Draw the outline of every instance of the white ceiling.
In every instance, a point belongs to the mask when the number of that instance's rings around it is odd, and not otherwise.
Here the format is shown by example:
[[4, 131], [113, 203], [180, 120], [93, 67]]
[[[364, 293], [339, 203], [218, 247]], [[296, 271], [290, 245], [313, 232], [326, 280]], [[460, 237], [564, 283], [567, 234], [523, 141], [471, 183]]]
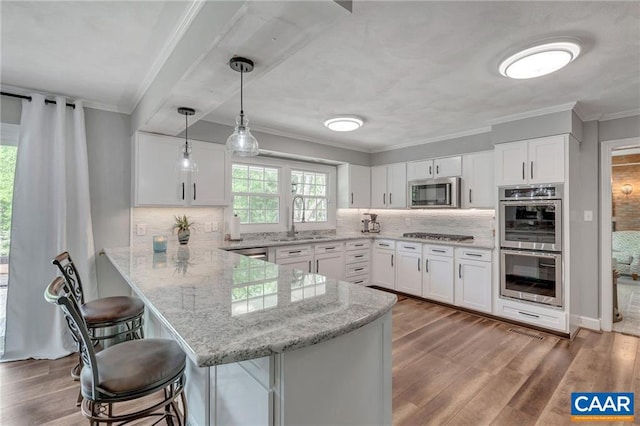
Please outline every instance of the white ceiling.
[[[352, 15], [314, 7], [325, 2], [251, 2], [227, 11], [229, 19], [197, 43], [186, 46], [188, 32], [171, 55], [177, 55], [193, 48], [192, 60], [171, 80], [149, 97], [139, 128], [177, 134], [184, 122], [175, 112], [176, 106], [193, 106], [199, 111], [195, 118], [232, 125], [239, 110], [239, 76], [224, 64], [232, 54], [246, 55], [256, 61], [256, 70], [246, 76], [245, 111], [254, 129], [373, 152], [435, 140], [451, 135], [479, 132], [500, 118], [577, 102], [583, 119], [640, 114], [640, 2], [510, 2], [354, 1]], [[2, 2], [2, 84], [68, 95], [131, 112], [194, 14], [215, 16], [215, 8], [243, 3], [141, 2]], [[583, 53], [565, 69], [533, 80], [511, 80], [498, 75], [497, 63], [515, 49], [546, 37], [573, 36], [583, 41]], [[363, 116], [366, 125], [352, 133], [334, 133], [321, 126], [324, 119], [339, 112]], [[308, 29], [316, 16], [320, 24]]]

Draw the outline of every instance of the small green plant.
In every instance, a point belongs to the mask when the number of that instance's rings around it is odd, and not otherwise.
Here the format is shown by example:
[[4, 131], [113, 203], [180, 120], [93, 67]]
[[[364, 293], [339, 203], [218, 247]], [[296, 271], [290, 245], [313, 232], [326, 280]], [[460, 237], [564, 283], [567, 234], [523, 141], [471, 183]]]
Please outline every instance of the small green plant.
[[191, 229], [193, 227], [194, 223], [185, 215], [181, 216], [183, 217], [178, 216], [174, 216], [175, 220], [175, 222], [173, 226], [173, 229], [179, 232], [182, 231], [187, 231]]

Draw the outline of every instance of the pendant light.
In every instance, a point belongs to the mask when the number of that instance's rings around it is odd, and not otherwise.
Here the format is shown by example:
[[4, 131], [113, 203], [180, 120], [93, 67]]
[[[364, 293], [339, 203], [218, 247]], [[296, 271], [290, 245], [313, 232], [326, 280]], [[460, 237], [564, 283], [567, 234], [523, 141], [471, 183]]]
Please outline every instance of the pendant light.
[[234, 71], [240, 72], [241, 77], [240, 104], [240, 114], [236, 119], [236, 124], [234, 132], [230, 135], [226, 142], [226, 150], [233, 155], [242, 156], [255, 156], [259, 154], [258, 142], [251, 133], [249, 127], [247, 126], [248, 120], [244, 115], [243, 106], [243, 73], [252, 71], [254, 67], [254, 63], [248, 59], [240, 57], [230, 58], [229, 65]]
[[185, 141], [184, 145], [180, 149], [180, 154], [177, 162], [176, 167], [179, 171], [186, 172], [197, 172], [198, 170], [196, 163], [192, 157], [192, 149], [188, 141], [188, 117], [195, 115], [195, 110], [191, 108], [183, 107], [178, 108], [178, 113], [179, 113], [185, 116]]

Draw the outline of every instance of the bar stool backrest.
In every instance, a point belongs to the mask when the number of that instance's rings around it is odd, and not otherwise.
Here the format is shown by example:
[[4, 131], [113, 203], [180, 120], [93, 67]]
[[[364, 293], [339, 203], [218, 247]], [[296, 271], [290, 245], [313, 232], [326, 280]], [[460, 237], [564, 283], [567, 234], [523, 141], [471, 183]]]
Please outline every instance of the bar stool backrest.
[[84, 320], [79, 310], [75, 297], [72, 297], [72, 293], [70, 288], [62, 277], [56, 277], [47, 287], [44, 293], [44, 297], [47, 302], [60, 306], [64, 314], [70, 329], [79, 344], [80, 355], [85, 368], [89, 368], [92, 373], [92, 378], [91, 389], [94, 400], [97, 395], [96, 383], [98, 383], [98, 374], [97, 365], [94, 348], [87, 328]]
[[85, 303], [81, 280], [79, 275], [68, 252], [65, 251], [55, 257], [52, 261], [53, 264], [57, 266], [63, 275], [65, 280], [71, 288], [73, 296], [78, 304], [82, 305]]

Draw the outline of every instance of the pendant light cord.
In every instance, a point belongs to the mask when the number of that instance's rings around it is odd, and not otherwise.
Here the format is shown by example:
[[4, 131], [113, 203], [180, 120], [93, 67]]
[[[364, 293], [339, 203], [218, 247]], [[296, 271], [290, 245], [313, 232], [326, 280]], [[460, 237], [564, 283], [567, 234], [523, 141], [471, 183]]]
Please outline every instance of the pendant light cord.
[[189, 115], [185, 114], [185, 153], [189, 154], [188, 153], [188, 116]]
[[243, 81], [244, 65], [241, 65], [240, 69], [241, 79], [241, 102], [240, 121], [240, 127], [244, 127], [244, 121], [243, 102]]

